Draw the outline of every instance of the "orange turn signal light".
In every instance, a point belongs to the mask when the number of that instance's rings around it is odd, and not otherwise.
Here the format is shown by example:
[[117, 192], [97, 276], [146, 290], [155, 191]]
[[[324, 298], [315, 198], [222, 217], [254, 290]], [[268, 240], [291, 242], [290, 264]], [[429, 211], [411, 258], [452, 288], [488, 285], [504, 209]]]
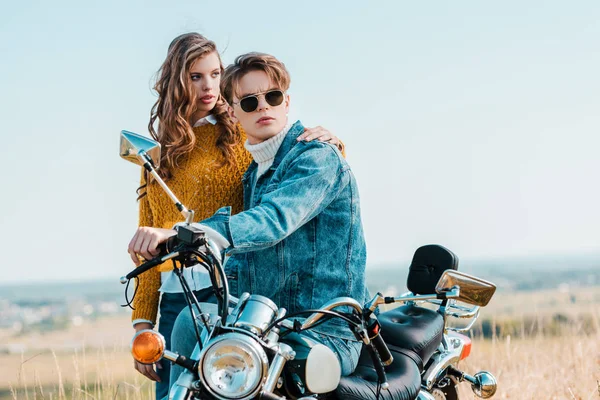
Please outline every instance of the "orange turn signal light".
[[460, 360], [464, 360], [465, 359], [470, 355], [472, 346], [472, 341], [468, 336], [460, 334], [457, 334], [463, 342], [463, 347], [461, 353]]
[[132, 341], [131, 348], [131, 352], [135, 360], [143, 364], [152, 364], [160, 360], [164, 353], [166, 345], [164, 337], [159, 333], [150, 329], [146, 329], [137, 332]]

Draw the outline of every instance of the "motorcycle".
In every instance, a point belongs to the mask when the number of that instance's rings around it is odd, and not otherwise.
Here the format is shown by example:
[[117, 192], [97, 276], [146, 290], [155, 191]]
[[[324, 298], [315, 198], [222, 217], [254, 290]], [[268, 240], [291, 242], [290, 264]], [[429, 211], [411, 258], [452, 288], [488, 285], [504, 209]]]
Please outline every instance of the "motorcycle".
[[[160, 144], [130, 131], [121, 131], [120, 156], [145, 168], [165, 191], [185, 218], [185, 224], [178, 224], [177, 235], [161, 246], [159, 255], [139, 266], [121, 279], [121, 283], [126, 284], [148, 270], [170, 260], [180, 280], [194, 325], [197, 343], [192, 355], [177, 354], [165, 348], [165, 339], [155, 330], [142, 330], [134, 336], [131, 346], [132, 356], [141, 363], [152, 364], [163, 358], [183, 367], [184, 371], [170, 389], [169, 399], [271, 400], [278, 399], [342, 399], [459, 400], [458, 384], [467, 380], [476, 395], [483, 399], [493, 397], [497, 388], [496, 378], [488, 371], [481, 371], [471, 376], [458, 368], [458, 363], [468, 357], [471, 351], [471, 339], [462, 333], [469, 331], [479, 316], [480, 307], [487, 305], [496, 290], [495, 284], [458, 271], [458, 259], [450, 250], [438, 245], [425, 245], [416, 250], [410, 266], [407, 285], [410, 292], [397, 297], [386, 297], [378, 293], [364, 305], [351, 298], [341, 297], [333, 299], [318, 309], [289, 314], [268, 298], [256, 294], [244, 293], [238, 299], [230, 294], [221, 256], [223, 249], [204, 232], [192, 224], [194, 213], [181, 204], [157, 173], [155, 160], [160, 160]], [[341, 369], [336, 355], [327, 347], [301, 334], [332, 318], [339, 318], [346, 322], [363, 347], [358, 366], [351, 376], [340, 377]], [[182, 269], [199, 263], [208, 271], [217, 300], [217, 305], [198, 302], [181, 273]], [[468, 319], [464, 327], [451, 327], [448, 319]], [[379, 309], [397, 302], [403, 305], [384, 312]]]

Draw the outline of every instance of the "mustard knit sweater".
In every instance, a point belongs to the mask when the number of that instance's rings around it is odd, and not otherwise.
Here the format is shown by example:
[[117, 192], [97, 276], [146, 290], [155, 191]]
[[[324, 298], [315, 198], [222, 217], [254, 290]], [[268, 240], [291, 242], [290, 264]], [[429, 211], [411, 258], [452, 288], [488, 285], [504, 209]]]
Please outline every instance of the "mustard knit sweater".
[[[188, 155], [179, 161], [179, 166], [172, 171], [172, 177], [167, 183], [173, 192], [186, 207], [195, 211], [195, 222], [211, 217], [218, 208], [231, 205], [233, 214], [243, 210], [243, 199], [242, 176], [253, 159], [244, 147], [245, 133], [234, 149], [234, 164], [217, 167], [224, 158], [216, 144], [220, 131], [220, 125], [207, 124], [193, 129], [197, 139], [196, 148]], [[139, 202], [139, 226], [147, 226], [171, 229], [176, 222], [182, 222], [183, 218], [170, 199], [155, 181], [145, 188], [147, 194]], [[135, 309], [132, 314], [132, 320], [144, 319], [156, 322], [160, 294], [161, 278], [160, 272], [172, 269], [172, 263], [169, 262], [140, 275], [136, 294], [133, 305]]]

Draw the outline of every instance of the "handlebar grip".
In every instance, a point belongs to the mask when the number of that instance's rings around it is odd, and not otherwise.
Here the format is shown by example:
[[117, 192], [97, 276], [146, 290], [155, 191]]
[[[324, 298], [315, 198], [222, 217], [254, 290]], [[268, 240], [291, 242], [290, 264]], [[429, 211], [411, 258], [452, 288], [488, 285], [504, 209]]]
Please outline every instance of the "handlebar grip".
[[128, 274], [126, 275], [126, 279], [131, 279], [138, 276], [143, 273], [152, 268], [162, 263], [162, 256], [158, 256], [153, 259], [141, 265], [133, 270]]
[[378, 354], [380, 358], [381, 362], [384, 366], [389, 366], [393, 361], [393, 357], [387, 345], [384, 341], [381, 335], [378, 332], [377, 335], [370, 339]]
[[168, 253], [168, 249], [171, 248], [174, 243], [172, 239], [176, 237], [175, 236], [169, 239], [167, 242], [159, 244], [156, 248], [160, 251], [158, 255], [152, 259], [142, 264], [138, 267], [131, 271], [131, 272], [124, 277], [128, 280], [138, 276], [143, 273], [152, 268], [163, 263], [162, 258]]
[[389, 384], [387, 381], [387, 379], [383, 364], [376, 349], [371, 342], [370, 344], [366, 346], [368, 350], [370, 355], [380, 383], [382, 389], [387, 390], [389, 389]]

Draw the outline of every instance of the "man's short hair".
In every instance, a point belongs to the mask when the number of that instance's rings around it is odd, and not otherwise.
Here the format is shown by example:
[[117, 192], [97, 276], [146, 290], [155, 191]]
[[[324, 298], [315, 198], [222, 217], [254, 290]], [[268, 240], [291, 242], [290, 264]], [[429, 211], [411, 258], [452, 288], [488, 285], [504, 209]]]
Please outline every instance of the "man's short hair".
[[226, 68], [221, 81], [221, 92], [227, 102], [232, 105], [234, 95], [239, 98], [239, 82], [244, 75], [252, 71], [261, 71], [265, 72], [271, 81], [276, 84], [278, 88], [284, 92], [288, 90], [291, 80], [289, 73], [283, 63], [273, 56], [268, 54], [255, 52], [250, 52], [237, 57], [234, 62]]

